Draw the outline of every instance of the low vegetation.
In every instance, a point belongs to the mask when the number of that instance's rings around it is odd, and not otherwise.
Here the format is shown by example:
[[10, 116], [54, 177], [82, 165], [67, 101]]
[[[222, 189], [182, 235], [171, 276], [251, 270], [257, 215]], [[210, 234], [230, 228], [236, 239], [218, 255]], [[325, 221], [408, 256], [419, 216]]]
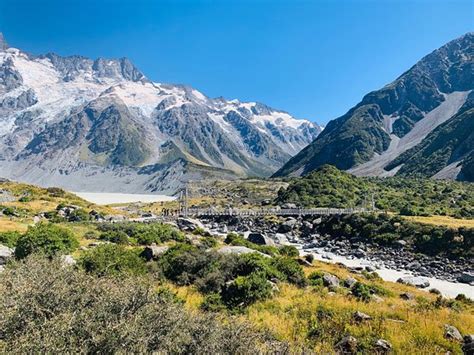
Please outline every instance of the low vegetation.
[[424, 179], [414, 179], [397, 177], [385, 178], [360, 178], [339, 170], [333, 166], [325, 165], [304, 177], [291, 179], [289, 187], [280, 189], [275, 203], [294, 203], [300, 206], [309, 207], [330, 207], [339, 208], [362, 207], [370, 207], [373, 195], [375, 208], [409, 216], [419, 216], [442, 215], [460, 218], [474, 218], [474, 185], [470, 183]]
[[351, 214], [353, 215], [335, 216], [323, 219], [319, 228], [320, 233], [325, 234], [327, 233], [333, 237], [345, 237], [383, 245], [392, 245], [398, 241], [403, 240], [417, 252], [429, 255], [442, 255], [452, 257], [458, 257], [462, 256], [468, 258], [474, 257], [474, 229], [462, 227], [458, 228], [441, 226], [410, 222], [400, 216], [396, 216], [384, 214]]

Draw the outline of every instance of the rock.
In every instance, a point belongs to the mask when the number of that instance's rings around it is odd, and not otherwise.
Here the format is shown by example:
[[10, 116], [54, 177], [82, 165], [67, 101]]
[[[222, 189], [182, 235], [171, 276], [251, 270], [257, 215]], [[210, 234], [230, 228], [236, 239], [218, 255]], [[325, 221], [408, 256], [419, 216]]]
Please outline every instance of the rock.
[[339, 278], [334, 275], [329, 274], [325, 274], [323, 277], [323, 282], [324, 286], [328, 287], [332, 287], [336, 288], [339, 287]]
[[348, 277], [348, 278], [344, 280], [344, 286], [348, 288], [352, 288], [357, 282], [357, 280], [356, 279], [352, 277]]
[[298, 258], [297, 261], [300, 265], [305, 266], [312, 266], [312, 263], [310, 262], [305, 258]]
[[248, 240], [249, 241], [255, 244], [262, 245], [268, 245], [273, 246], [275, 245], [274, 241], [265, 235], [265, 234], [257, 232], [250, 232], [247, 238]]
[[288, 237], [284, 234], [280, 233], [276, 233], [274, 238], [275, 238], [276, 243], [277, 243], [281, 245], [288, 245], [289, 243]]
[[267, 257], [271, 257], [268, 255], [249, 248], [242, 246], [224, 246], [217, 250], [218, 253], [227, 254], [235, 254], [239, 255], [242, 254], [257, 253], [261, 255]]
[[401, 248], [405, 247], [407, 244], [408, 243], [404, 240], [397, 240], [396, 242], [395, 240], [395, 245], [396, 245]]
[[369, 265], [365, 267], [365, 270], [368, 272], [372, 272], [376, 271], [376, 268], [372, 266]]
[[205, 226], [199, 220], [191, 218], [190, 218], [181, 217], [177, 219], [177, 223], [179, 228], [185, 231], [189, 231], [191, 232], [199, 228], [200, 229], [206, 230]]
[[147, 261], [153, 260], [158, 258], [158, 257], [166, 252], [169, 248], [168, 246], [163, 246], [149, 245], [151, 246], [146, 246], [140, 255]]
[[470, 335], [466, 335], [464, 338], [464, 342], [462, 348], [463, 351], [465, 355], [474, 355], [474, 334]]
[[391, 351], [392, 347], [392, 345], [387, 341], [383, 339], [378, 339], [375, 343], [375, 348], [377, 349], [378, 353], [388, 353]]
[[353, 255], [358, 258], [362, 258], [366, 256], [366, 252], [363, 250], [359, 248], [357, 249], [353, 252]]
[[65, 255], [61, 256], [61, 261], [64, 266], [71, 266], [76, 264], [77, 263], [75, 259], [71, 256], [73, 255]]
[[355, 354], [357, 350], [357, 339], [351, 336], [347, 336], [343, 338], [335, 345], [336, 349], [340, 351], [343, 354]]
[[444, 326], [444, 335], [446, 339], [457, 341], [463, 341], [463, 338], [461, 334], [457, 328], [453, 326], [446, 324]]
[[297, 222], [295, 219], [292, 218], [287, 220], [280, 225], [278, 229], [278, 233], [287, 233], [293, 230]]
[[458, 278], [457, 280], [462, 283], [466, 283], [470, 284], [474, 282], [474, 272], [463, 272]]
[[384, 299], [379, 296], [374, 294], [371, 298], [372, 300], [373, 301], [377, 303], [381, 303], [384, 302]]
[[400, 283], [417, 287], [418, 288], [425, 288], [430, 286], [430, 285], [429, 281], [425, 278], [421, 277], [410, 276], [406, 276], [398, 279], [397, 282]]
[[361, 322], [367, 321], [372, 319], [372, 317], [362, 312], [358, 311], [356, 311], [353, 316], [353, 318], [355, 321], [360, 323]]
[[282, 207], [280, 208], [285, 209], [296, 209], [298, 208], [296, 204], [292, 203], [286, 203], [280, 206]]
[[415, 298], [413, 294], [409, 293], [402, 293], [401, 295], [400, 293], [400, 298], [404, 300], [413, 300]]
[[0, 245], [0, 265], [5, 265], [9, 260], [13, 258], [14, 254], [14, 249], [8, 247], [3, 245]]

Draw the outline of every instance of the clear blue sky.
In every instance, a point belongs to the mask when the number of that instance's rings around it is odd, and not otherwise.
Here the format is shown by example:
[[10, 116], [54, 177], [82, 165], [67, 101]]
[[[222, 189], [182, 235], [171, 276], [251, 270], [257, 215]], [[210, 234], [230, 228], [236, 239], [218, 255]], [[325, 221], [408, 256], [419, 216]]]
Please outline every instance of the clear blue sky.
[[54, 52], [63, 55], [80, 54], [90, 57], [128, 57], [153, 81], [189, 84], [211, 97], [222, 96], [232, 99], [259, 101], [301, 117], [324, 123], [344, 113], [367, 93], [393, 80], [423, 56], [452, 39], [474, 29], [474, 0], [327, 0], [323, 1], [273, 0], [171, 1], [147, 0], [0, 0], [0, 28], [11, 45], [35, 54]]

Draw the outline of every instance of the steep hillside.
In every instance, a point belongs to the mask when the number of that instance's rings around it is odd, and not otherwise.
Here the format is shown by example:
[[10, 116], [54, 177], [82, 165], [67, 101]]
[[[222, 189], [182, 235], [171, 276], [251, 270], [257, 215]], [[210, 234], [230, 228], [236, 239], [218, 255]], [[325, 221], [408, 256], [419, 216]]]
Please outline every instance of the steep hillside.
[[[307, 147], [294, 157], [277, 172], [274, 176], [303, 175], [324, 164], [330, 164], [344, 170], [349, 170], [357, 175], [382, 176], [394, 175], [400, 170], [399, 174], [432, 176], [437, 174], [446, 175], [441, 171], [456, 160], [457, 173], [463, 169], [463, 162], [468, 160], [472, 155], [472, 146], [469, 150], [466, 145], [458, 150], [453, 145], [453, 139], [463, 141], [466, 137], [456, 137], [457, 131], [452, 128], [459, 125], [458, 121], [462, 121], [464, 126], [470, 124], [472, 113], [469, 108], [471, 104], [467, 98], [474, 85], [473, 63], [474, 53], [474, 33], [469, 33], [444, 46], [428, 55], [392, 83], [377, 91], [372, 92], [365, 96], [360, 103], [343, 116], [330, 122], [321, 134]], [[428, 135], [446, 122], [454, 136], [444, 141], [438, 140], [439, 150], [456, 150], [452, 155], [445, 152], [441, 161], [438, 154], [429, 155], [430, 148], [425, 149], [418, 145], [428, 146], [433, 137]], [[423, 171], [409, 164], [406, 168], [401, 167], [414, 152], [425, 150], [425, 156], [431, 167]], [[466, 179], [473, 174], [469, 171], [459, 175], [459, 179]], [[415, 149], [410, 154], [402, 155], [411, 149]], [[459, 174], [450, 174], [454, 179]]]
[[[193, 163], [195, 173], [201, 166], [204, 175], [192, 177], [203, 178], [212, 170], [216, 176], [237, 177], [270, 175], [286, 161], [312, 141], [320, 131], [319, 126], [308, 121], [295, 119], [289, 114], [255, 102], [228, 101], [222, 98], [211, 99], [191, 87], [150, 82], [127, 58], [112, 60], [101, 58], [94, 60], [79, 56], [64, 57], [54, 54], [35, 56], [8, 46], [2, 36], [0, 48], [0, 168], [2, 177], [41, 184], [51, 181], [56, 185], [78, 190], [149, 191], [149, 187], [171, 191], [191, 178], [183, 167]], [[111, 176], [116, 180], [113, 186], [109, 183]], [[164, 178], [173, 173], [174, 180]]]

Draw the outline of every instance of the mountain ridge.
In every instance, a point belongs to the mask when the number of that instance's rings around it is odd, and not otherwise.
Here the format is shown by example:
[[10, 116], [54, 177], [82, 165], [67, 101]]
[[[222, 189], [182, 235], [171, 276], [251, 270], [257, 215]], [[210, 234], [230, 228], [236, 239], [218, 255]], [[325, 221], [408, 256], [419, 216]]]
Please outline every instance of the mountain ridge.
[[[469, 94], [474, 88], [473, 60], [474, 54], [474, 33], [470, 32], [450, 42], [427, 55], [391, 83], [378, 90], [368, 93], [361, 101], [344, 115], [329, 122], [322, 133], [309, 145], [277, 171], [273, 176], [298, 175], [306, 174], [323, 164], [332, 164], [340, 169], [347, 170], [357, 175], [386, 176], [397, 174], [400, 167], [388, 171], [384, 168], [401, 153], [424, 140], [431, 131], [453, 117], [463, 105]], [[471, 149], [466, 158], [473, 154]]]
[[[284, 111], [274, 109], [261, 103], [208, 97], [192, 87], [152, 82], [126, 58], [114, 59], [98, 58], [94, 60], [78, 55], [63, 57], [56, 54], [31, 55], [5, 44], [0, 52], [0, 168], [4, 177], [34, 183], [44, 183], [47, 178], [62, 170], [64, 180], [70, 179], [74, 189], [74, 182], [82, 176], [77, 169], [89, 169], [96, 174], [108, 171], [112, 174], [122, 169], [123, 174], [139, 181], [143, 189], [147, 184], [143, 181], [143, 166], [157, 166], [168, 167], [172, 160], [184, 159], [197, 166], [218, 168], [227, 177], [231, 171], [234, 177], [257, 176], [269, 176], [287, 160], [310, 142], [322, 130], [318, 125], [306, 120], [299, 120]], [[167, 191], [185, 183], [188, 178], [184, 172], [177, 180], [161, 184], [162, 190]], [[119, 188], [136, 191], [128, 182]], [[58, 181], [59, 185], [69, 187], [71, 183]], [[103, 189], [92, 185], [88, 189]]]

